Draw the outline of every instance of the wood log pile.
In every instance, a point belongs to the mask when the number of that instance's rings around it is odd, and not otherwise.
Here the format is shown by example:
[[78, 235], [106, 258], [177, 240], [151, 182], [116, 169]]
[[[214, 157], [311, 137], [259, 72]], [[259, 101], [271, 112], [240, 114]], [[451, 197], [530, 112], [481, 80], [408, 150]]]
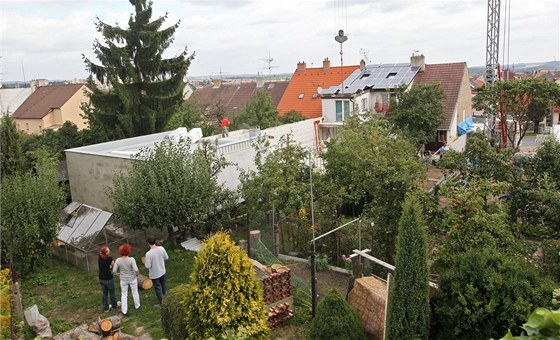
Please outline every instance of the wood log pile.
[[268, 317], [268, 324], [270, 329], [276, 328], [282, 325], [287, 321], [293, 316], [293, 312], [288, 308], [291, 306], [287, 303], [282, 303], [282, 304], [275, 306], [269, 308]]
[[263, 285], [264, 296], [264, 300], [267, 305], [281, 300], [291, 296], [291, 282], [290, 269], [288, 268], [287, 270], [279, 272], [272, 273], [262, 278], [261, 282]]
[[56, 340], [72, 340], [76, 339], [93, 340], [105, 339], [106, 340], [123, 340], [132, 339], [134, 338], [121, 332], [120, 328], [121, 320], [119, 316], [112, 316], [107, 318], [98, 320], [87, 325], [86, 324], [79, 326], [64, 333], [56, 335], [51, 339]]

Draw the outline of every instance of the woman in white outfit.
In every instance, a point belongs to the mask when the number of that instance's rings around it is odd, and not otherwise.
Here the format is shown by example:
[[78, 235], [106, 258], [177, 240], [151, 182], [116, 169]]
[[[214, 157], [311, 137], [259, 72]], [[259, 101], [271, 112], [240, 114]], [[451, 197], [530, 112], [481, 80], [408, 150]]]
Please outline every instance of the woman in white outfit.
[[121, 302], [121, 308], [122, 314], [126, 316], [128, 311], [127, 301], [128, 295], [128, 286], [131, 290], [135, 309], [140, 309], [140, 300], [138, 290], [137, 275], [138, 277], [138, 268], [135, 259], [129, 256], [131, 252], [131, 247], [128, 243], [120, 246], [119, 251], [121, 256], [115, 262], [113, 269], [113, 273], [115, 274], [120, 271]]

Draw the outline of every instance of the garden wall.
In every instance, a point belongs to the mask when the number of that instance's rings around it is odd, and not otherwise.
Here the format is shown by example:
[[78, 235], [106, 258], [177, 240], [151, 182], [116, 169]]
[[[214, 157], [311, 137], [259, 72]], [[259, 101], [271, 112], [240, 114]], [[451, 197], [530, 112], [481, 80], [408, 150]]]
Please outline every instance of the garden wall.
[[382, 340], [385, 320], [385, 308], [387, 295], [387, 283], [382, 279], [372, 276], [359, 278], [354, 281], [354, 285], [348, 296], [348, 301], [352, 307], [356, 310], [364, 328], [371, 339]]

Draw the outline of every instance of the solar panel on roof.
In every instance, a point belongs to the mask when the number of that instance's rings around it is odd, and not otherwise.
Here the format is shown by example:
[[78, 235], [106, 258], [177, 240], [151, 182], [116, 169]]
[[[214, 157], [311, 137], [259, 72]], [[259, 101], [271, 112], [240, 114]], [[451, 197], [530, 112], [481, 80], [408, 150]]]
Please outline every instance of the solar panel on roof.
[[[412, 67], [408, 64], [383, 64], [377, 66], [368, 64], [365, 70], [355, 70], [343, 83], [345, 92], [350, 93], [354, 93], [368, 89], [394, 89], [398, 87], [402, 84], [409, 85], [420, 69], [419, 67]], [[323, 94], [329, 95], [336, 94], [336, 92], [340, 90], [340, 85], [338, 86], [333, 86], [323, 91]]]

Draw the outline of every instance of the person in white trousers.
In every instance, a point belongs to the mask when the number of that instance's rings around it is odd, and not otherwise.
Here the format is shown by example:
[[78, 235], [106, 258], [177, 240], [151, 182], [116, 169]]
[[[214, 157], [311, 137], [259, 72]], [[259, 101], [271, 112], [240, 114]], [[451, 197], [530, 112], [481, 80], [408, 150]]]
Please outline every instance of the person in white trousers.
[[115, 274], [120, 271], [121, 303], [121, 311], [124, 316], [126, 316], [128, 312], [127, 300], [128, 298], [128, 286], [131, 290], [135, 308], [137, 311], [140, 307], [140, 299], [138, 289], [137, 277], [139, 272], [135, 259], [129, 256], [131, 252], [131, 247], [128, 243], [120, 246], [119, 251], [121, 256], [115, 262], [113, 269], [113, 273]]

